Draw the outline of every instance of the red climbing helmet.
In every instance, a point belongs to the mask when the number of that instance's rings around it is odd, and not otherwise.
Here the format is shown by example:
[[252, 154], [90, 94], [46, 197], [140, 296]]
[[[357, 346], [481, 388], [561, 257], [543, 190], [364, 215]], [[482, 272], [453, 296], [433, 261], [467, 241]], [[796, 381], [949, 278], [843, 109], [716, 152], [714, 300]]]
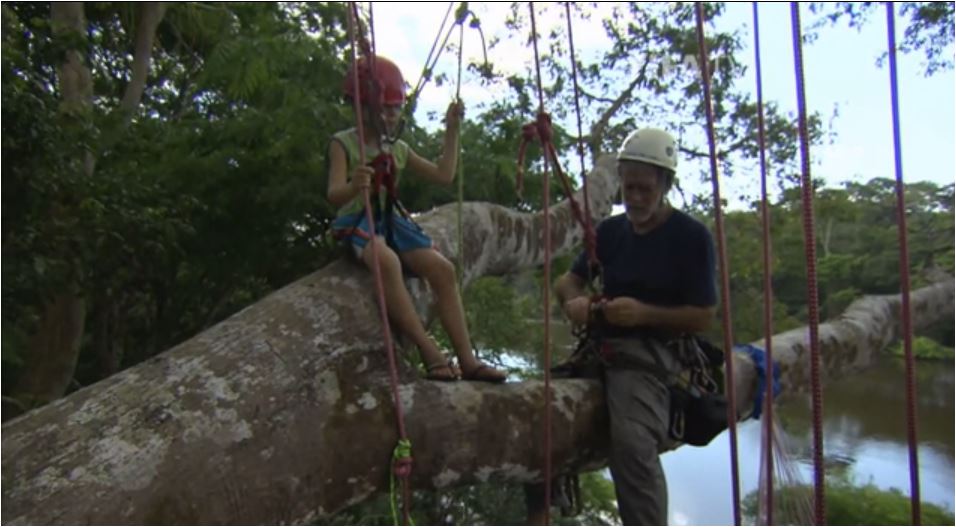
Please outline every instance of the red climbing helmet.
[[[365, 56], [358, 60], [359, 83], [362, 103], [368, 104], [372, 103], [370, 94], [378, 93], [378, 103], [385, 105], [402, 105], [405, 100], [405, 83], [401, 71], [395, 63], [388, 59], [377, 55], [374, 59], [375, 75], [370, 75], [369, 61]], [[349, 68], [343, 83], [343, 89], [346, 96], [351, 100], [355, 100], [354, 69], [354, 63]], [[377, 83], [378, 90], [373, 88], [373, 82]]]

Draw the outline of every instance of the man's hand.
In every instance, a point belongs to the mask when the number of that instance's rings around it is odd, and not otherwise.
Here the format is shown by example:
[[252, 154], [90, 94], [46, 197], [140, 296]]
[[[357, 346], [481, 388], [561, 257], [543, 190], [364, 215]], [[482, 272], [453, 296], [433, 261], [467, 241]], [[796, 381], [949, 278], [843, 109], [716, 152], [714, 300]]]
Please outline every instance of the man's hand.
[[619, 297], [607, 302], [604, 308], [604, 314], [607, 321], [612, 325], [627, 327], [639, 325], [643, 323], [644, 314], [646, 310], [646, 305], [630, 297]]
[[565, 316], [573, 323], [577, 325], [583, 325], [587, 323], [589, 319], [590, 300], [585, 296], [577, 297], [565, 302], [563, 309]]

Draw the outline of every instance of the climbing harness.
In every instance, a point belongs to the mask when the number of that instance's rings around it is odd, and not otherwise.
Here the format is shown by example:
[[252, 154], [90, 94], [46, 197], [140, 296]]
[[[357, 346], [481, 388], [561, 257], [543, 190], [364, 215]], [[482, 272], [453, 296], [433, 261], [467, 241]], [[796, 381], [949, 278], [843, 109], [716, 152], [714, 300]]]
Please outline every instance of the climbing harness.
[[[721, 367], [724, 363], [725, 353], [702, 338], [694, 335], [687, 334], [667, 342], [665, 346], [677, 358], [682, 368], [680, 372], [666, 383], [670, 393], [670, 418], [669, 435], [671, 439], [695, 446], [705, 446], [728, 427], [727, 413], [732, 411], [736, 422], [736, 412], [729, 407], [727, 399], [724, 395], [724, 381]], [[660, 360], [657, 354], [653, 354], [654, 360]]]
[[[695, 12], [697, 25], [698, 57], [702, 79], [706, 114], [711, 176], [715, 214], [715, 225], [721, 281], [721, 314], [724, 350], [733, 350], [728, 261], [726, 251], [716, 149], [716, 139], [709, 70], [709, 59], [704, 32], [704, 17], [703, 4], [695, 1]], [[741, 525], [739, 470], [738, 461], [736, 423], [736, 403], [733, 356], [728, 352], [725, 357], [725, 368], [727, 379], [725, 386], [727, 401], [727, 419], [730, 440], [733, 508], [735, 525]]]

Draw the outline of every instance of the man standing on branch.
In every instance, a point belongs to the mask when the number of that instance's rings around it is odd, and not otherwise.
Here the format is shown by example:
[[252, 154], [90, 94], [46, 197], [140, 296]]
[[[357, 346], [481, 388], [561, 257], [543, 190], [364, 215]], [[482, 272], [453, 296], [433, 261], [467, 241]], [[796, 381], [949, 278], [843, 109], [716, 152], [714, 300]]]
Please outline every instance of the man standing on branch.
[[[667, 489], [658, 451], [668, 439], [670, 416], [669, 380], [681, 371], [680, 343], [688, 341], [693, 333], [705, 331], [714, 319], [716, 299], [714, 243], [708, 229], [690, 216], [672, 207], [666, 197], [674, 182], [677, 163], [675, 141], [668, 132], [647, 127], [630, 133], [618, 153], [618, 170], [626, 213], [604, 220], [597, 228], [597, 255], [600, 267], [589, 270], [586, 252], [580, 255], [570, 271], [557, 280], [556, 292], [567, 318], [576, 325], [600, 325], [602, 337], [603, 375], [610, 420], [610, 469], [615, 485], [621, 521], [626, 525], [664, 525], [667, 520]], [[602, 297], [591, 299], [586, 290], [588, 278], [599, 274], [603, 279]]]

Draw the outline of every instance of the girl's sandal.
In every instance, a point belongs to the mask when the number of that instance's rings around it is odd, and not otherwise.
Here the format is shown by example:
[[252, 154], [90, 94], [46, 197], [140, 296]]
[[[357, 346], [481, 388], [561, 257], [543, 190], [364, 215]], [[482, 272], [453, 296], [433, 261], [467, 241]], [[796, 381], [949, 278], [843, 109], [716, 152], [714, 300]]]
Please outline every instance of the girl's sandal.
[[460, 372], [453, 362], [449, 360], [448, 362], [438, 363], [426, 366], [427, 373], [425, 378], [429, 380], [445, 382], [453, 382], [459, 380]]
[[464, 371], [462, 374], [462, 380], [477, 381], [493, 383], [502, 383], [506, 381], [507, 377], [507, 373], [496, 369], [486, 364], [481, 364], [468, 371]]

